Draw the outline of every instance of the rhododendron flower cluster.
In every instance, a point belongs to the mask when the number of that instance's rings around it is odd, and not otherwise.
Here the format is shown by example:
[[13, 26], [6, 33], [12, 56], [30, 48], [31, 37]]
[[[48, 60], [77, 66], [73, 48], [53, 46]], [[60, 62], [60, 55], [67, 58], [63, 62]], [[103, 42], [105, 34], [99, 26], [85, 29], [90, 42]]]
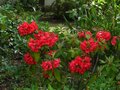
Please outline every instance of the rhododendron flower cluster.
[[38, 30], [38, 26], [37, 25], [33, 20], [30, 24], [26, 22], [25, 22], [18, 26], [18, 31], [21, 36], [24, 36], [32, 33], [36, 30]]
[[57, 35], [52, 32], [46, 32], [40, 31], [36, 34], [34, 34], [35, 39], [31, 38], [28, 43], [29, 48], [34, 52], [38, 52], [39, 50], [42, 46], [46, 46], [46, 45], [50, 47], [52, 47], [58, 40], [58, 35]]
[[[87, 40], [82, 41], [80, 44], [80, 49], [86, 53], [88, 54], [97, 50], [97, 49], [101, 49], [99, 48], [104, 47], [105, 48], [108, 40], [109, 41], [111, 38], [111, 33], [107, 31], [98, 31], [96, 34], [96, 38], [94, 38], [94, 40], [92, 36], [92, 35], [90, 31], [84, 32], [83, 31], [78, 33], [79, 38], [83, 37], [86, 38], [85, 35], [85, 34], [90, 36], [91, 37]], [[114, 47], [116, 44], [116, 42], [117, 38], [118, 37], [114, 36], [111, 41], [111, 43]], [[97, 40], [96, 42], [95, 39]]]
[[78, 32], [78, 37], [81, 38], [87, 38], [87, 36], [92, 37], [92, 33], [89, 31], [83, 32], [85, 31], [80, 31], [82, 32]]
[[84, 74], [85, 71], [89, 70], [91, 66], [91, 61], [90, 63], [91, 58], [87, 56], [83, 57], [77, 56], [76, 58], [69, 63], [69, 68], [72, 73], [75, 73]]
[[52, 70], [58, 67], [59, 67], [60, 63], [60, 59], [54, 59], [56, 60], [44, 61], [43, 61], [41, 65], [44, 71]]
[[94, 52], [97, 48], [98, 46], [98, 42], [95, 42], [92, 38], [88, 40], [83, 40], [85, 41], [81, 42], [80, 46], [81, 50], [82, 50], [86, 53]]
[[[38, 25], [37, 26], [36, 22], [32, 21], [30, 24], [26, 22], [24, 22], [20, 25], [18, 27], [18, 31], [20, 35], [21, 36], [30, 35], [28, 34], [33, 34], [34, 37], [31, 37], [28, 41], [28, 46], [31, 50], [31, 51], [36, 53], [36, 52], [40, 51], [38, 50], [44, 46], [52, 47], [58, 40], [58, 35], [54, 34], [56, 33], [50, 32], [45, 32], [41, 30], [38, 30]], [[33, 64], [37, 64], [37, 63], [34, 58], [29, 54], [31, 53], [26, 53], [24, 56], [24, 61], [28, 64], [32, 65]], [[48, 68], [50, 69], [57, 68], [60, 62], [60, 60], [58, 59], [54, 60], [53, 62], [49, 61], [45, 62], [49, 65], [48, 66], [51, 64], [52, 65]], [[49, 53], [51, 56], [53, 52], [49, 52]], [[44, 68], [44, 64], [43, 62], [43, 66]], [[36, 31], [37, 29], [37, 32], [34, 31]]]
[[36, 62], [32, 56], [31, 57], [30, 53], [26, 53], [24, 56], [24, 60], [27, 64], [31, 65], [36, 64]]
[[106, 31], [99, 31], [98, 33], [97, 31], [96, 37], [98, 41], [103, 41], [101, 40], [109, 41], [111, 37], [111, 36], [110, 32]]

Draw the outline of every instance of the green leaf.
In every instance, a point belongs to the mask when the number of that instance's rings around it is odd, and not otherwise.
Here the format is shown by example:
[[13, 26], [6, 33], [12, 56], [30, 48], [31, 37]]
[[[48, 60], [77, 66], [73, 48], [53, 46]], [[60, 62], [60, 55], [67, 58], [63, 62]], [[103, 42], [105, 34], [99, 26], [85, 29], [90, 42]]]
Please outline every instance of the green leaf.
[[64, 86], [64, 90], [68, 90], [70, 89], [66, 86]]
[[23, 90], [30, 90], [30, 88], [23, 88]]
[[3, 31], [4, 30], [8, 27], [4, 24], [1, 24], [0, 22], [0, 27]]
[[99, 61], [103, 64], [107, 63], [103, 60], [101, 60]]
[[36, 84], [32, 84], [30, 90], [38, 90], [38, 85]]
[[60, 79], [61, 79], [59, 70], [55, 69], [54, 71], [54, 75], [58, 82], [59, 81], [60, 83]]
[[34, 53], [34, 57], [37, 63], [39, 61], [40, 57], [39, 51], [38, 53]]
[[64, 15], [63, 17], [66, 23], [71, 30], [75, 30], [73, 28], [68, 21]]
[[120, 80], [120, 73], [116, 76], [116, 80]]
[[70, 55], [73, 59], [75, 56], [75, 52], [73, 48], [72, 47], [69, 51], [71, 55]]
[[[53, 75], [52, 71], [49, 71], [47, 72], [50, 77], [52, 77]], [[50, 79], [52, 78], [48, 78]]]
[[48, 90], [54, 90], [50, 84], [48, 84]]
[[86, 34], [86, 38], [89, 40], [90, 39], [90, 35]]
[[120, 50], [120, 43], [118, 43], [118, 50]]
[[94, 77], [93, 75], [89, 81], [89, 84], [94, 83], [96, 81], [97, 77], [95, 74]]

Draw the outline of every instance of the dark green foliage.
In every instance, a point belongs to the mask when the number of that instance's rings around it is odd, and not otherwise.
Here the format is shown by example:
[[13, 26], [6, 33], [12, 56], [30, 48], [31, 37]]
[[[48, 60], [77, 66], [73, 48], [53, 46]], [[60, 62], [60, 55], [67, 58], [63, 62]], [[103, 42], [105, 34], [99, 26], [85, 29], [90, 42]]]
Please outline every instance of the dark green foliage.
[[51, 6], [52, 12], [54, 13], [54, 17], [60, 19], [60, 18], [63, 19], [63, 15], [67, 16], [67, 18], [69, 18], [68, 14], [65, 12], [74, 8], [75, 8], [75, 4], [76, 5], [74, 0], [55, 0], [55, 1]]
[[93, 29], [93, 27], [97, 27], [105, 29], [110, 29], [108, 30], [112, 29], [111, 30], [115, 29], [116, 26], [119, 26], [119, 22], [120, 10], [119, 12], [120, 7], [120, 3], [118, 3], [118, 0], [112, 0], [108, 1], [110, 0], [104, 1], [106, 0], [83, 0], [85, 1], [80, 0], [76, 0], [76, 8], [73, 9], [67, 12], [68, 13], [70, 13], [70, 17], [75, 21], [76, 28]]

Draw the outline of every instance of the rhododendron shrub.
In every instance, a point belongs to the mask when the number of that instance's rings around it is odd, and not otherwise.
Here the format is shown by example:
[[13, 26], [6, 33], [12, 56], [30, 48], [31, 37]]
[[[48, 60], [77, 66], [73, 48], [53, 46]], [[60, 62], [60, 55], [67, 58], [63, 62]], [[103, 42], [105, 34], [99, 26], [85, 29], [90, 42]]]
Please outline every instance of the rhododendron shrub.
[[[26, 42], [27, 48], [27, 50], [23, 57], [24, 61], [30, 68], [35, 68], [31, 71], [35, 74], [36, 72], [36, 80], [40, 81], [42, 78], [43, 82], [45, 78], [46, 83], [42, 82], [44, 88], [44, 85], [48, 85], [51, 83], [52, 86], [56, 89], [58, 89], [56, 85], [61, 86], [62, 83], [63, 87], [60, 87], [62, 90], [65, 84], [69, 84], [70, 88], [72, 83], [76, 83], [71, 87], [76, 89], [77, 90], [76, 87], [79, 87], [79, 82], [80, 82], [84, 83], [80, 85], [81, 87], [85, 86], [88, 81], [87, 81], [95, 72], [98, 65], [100, 61], [100, 59], [104, 59], [106, 55], [109, 55], [114, 48], [118, 46], [118, 41], [120, 40], [119, 36], [112, 36], [112, 34], [110, 31], [104, 30], [93, 32], [86, 30], [87, 31], [82, 31], [72, 34], [66, 31], [63, 31], [66, 33], [59, 33], [57, 34], [53, 32], [49, 32], [39, 29], [38, 26], [35, 21], [33, 21], [29, 24], [28, 22], [24, 22], [18, 26], [18, 31], [20, 35], [21, 36], [26, 38], [27, 44]], [[74, 85], [77, 83], [78, 86]], [[25, 37], [29, 36], [29, 38]]]

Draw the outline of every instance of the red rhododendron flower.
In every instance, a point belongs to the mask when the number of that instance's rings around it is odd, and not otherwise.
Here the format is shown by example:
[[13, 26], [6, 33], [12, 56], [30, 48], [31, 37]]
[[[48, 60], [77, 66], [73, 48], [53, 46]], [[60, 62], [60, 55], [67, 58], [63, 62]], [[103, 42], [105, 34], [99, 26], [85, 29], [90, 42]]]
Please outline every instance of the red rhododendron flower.
[[36, 30], [38, 30], [38, 26], [35, 21], [33, 21], [30, 23], [30, 27], [31, 26]]
[[55, 68], [59, 67], [60, 63], [60, 59], [55, 59], [52, 64], [53, 64], [53, 68]]
[[98, 33], [97, 31], [96, 37], [98, 41], [105, 40], [106, 41], [110, 40], [111, 36], [110, 32], [106, 31], [99, 31]]
[[39, 31], [38, 34], [34, 34], [34, 37], [41, 42], [39, 43], [43, 45], [49, 45], [47, 46], [52, 47], [58, 40], [58, 35], [57, 35], [52, 32], [47, 32]]
[[86, 53], [94, 52], [97, 48], [98, 47], [98, 43], [96, 42], [91, 38], [92, 39], [87, 40], [89, 41], [83, 40], [85, 41], [81, 42], [80, 46], [81, 50], [82, 50]]
[[55, 68], [59, 67], [60, 63], [60, 59], [54, 59], [56, 60], [47, 61], [43, 61], [41, 65], [44, 71], [53, 70]]
[[82, 32], [78, 32], [78, 37], [81, 38], [87, 38], [88, 35], [91, 39], [92, 36], [92, 33], [89, 31], [83, 32], [85, 31], [80, 31]]
[[84, 38], [85, 37], [85, 33], [82, 31], [80, 32], [78, 32], [78, 37], [80, 38]]
[[39, 40], [43, 43], [45, 44], [43, 45], [49, 45], [47, 46], [52, 47], [58, 40], [58, 35], [57, 35], [52, 32], [47, 32], [39, 31], [38, 34], [34, 34], [34, 37]]
[[78, 56], [76, 58], [69, 63], [69, 68], [71, 72], [71, 73], [75, 73], [84, 74], [85, 72], [85, 71], [89, 70], [91, 66], [91, 61], [90, 63], [91, 58], [87, 56], [80, 58], [82, 57]]
[[114, 47], [116, 45], [117, 37], [118, 36], [113, 36], [112, 41], [111, 39], [111, 43]]
[[29, 25], [27, 22], [26, 22], [22, 23], [22, 24], [18, 26], [18, 31], [21, 36], [27, 35], [29, 30], [28, 31]]
[[34, 52], [38, 52], [41, 47], [40, 43], [39, 45], [39, 40], [35, 40], [31, 38], [30, 39], [28, 43], [28, 47]]
[[31, 53], [26, 53], [24, 56], [24, 60], [27, 64], [31, 65], [36, 64], [36, 62], [30, 54]]
[[26, 22], [25, 22], [18, 26], [18, 31], [21, 36], [27, 35], [33, 33], [36, 29], [37, 31], [38, 27], [37, 25], [34, 21], [30, 24]]
[[44, 71], [51, 70], [52, 70], [52, 65], [51, 61], [44, 61], [44, 63], [43, 61], [41, 65]]

